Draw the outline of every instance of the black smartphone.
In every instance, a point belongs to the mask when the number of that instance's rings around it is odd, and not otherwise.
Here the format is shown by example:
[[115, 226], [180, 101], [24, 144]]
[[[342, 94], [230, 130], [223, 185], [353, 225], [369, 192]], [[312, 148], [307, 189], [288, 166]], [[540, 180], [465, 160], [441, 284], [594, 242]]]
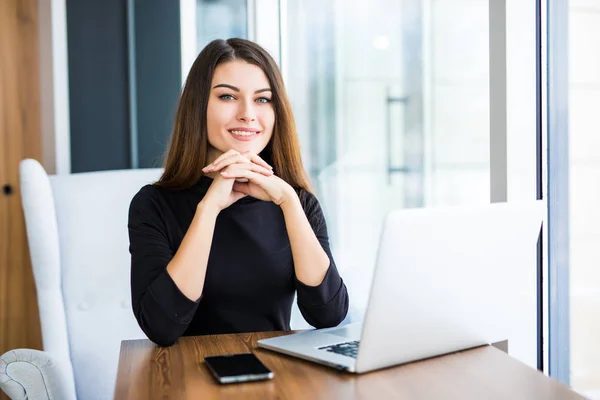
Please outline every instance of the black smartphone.
[[244, 382], [272, 379], [274, 376], [273, 372], [266, 367], [254, 354], [250, 353], [205, 357], [205, 362], [208, 368], [217, 381], [223, 384], [227, 383]]

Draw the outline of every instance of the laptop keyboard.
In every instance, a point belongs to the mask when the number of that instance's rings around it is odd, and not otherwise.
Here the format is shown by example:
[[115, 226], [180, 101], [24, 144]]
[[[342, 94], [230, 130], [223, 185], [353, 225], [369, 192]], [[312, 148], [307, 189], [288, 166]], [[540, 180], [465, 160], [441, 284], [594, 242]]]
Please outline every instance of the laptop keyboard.
[[349, 357], [356, 358], [357, 356], [360, 341], [353, 341], [347, 342], [328, 346], [320, 347], [317, 349], [323, 350], [334, 353], [344, 355]]

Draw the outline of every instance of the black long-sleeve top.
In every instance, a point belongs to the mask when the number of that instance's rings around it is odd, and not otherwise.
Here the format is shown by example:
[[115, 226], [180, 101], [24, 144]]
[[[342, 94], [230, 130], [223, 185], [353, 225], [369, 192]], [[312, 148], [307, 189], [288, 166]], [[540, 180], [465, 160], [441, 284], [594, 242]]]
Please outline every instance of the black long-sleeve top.
[[304, 190], [300, 191], [299, 197], [310, 224], [331, 262], [322, 284], [315, 287], [305, 285], [296, 278], [290, 243], [281, 208], [273, 203], [259, 200], [248, 196], [221, 211], [217, 218], [207, 266], [205, 281], [201, 297], [194, 302], [181, 292], [165, 269], [179, 247], [197, 209], [197, 205], [204, 196], [213, 180], [204, 175], [197, 184], [187, 189], [168, 189], [153, 185], [144, 186], [133, 199], [130, 206], [128, 222], [131, 259], [131, 287], [133, 310], [138, 323], [149, 339], [160, 345], [169, 346], [181, 336], [280, 330], [290, 330], [291, 305], [296, 291], [299, 309], [308, 323], [317, 328], [336, 326], [345, 318], [348, 308], [348, 293], [335, 265], [329, 246], [327, 229], [321, 208], [315, 196]]

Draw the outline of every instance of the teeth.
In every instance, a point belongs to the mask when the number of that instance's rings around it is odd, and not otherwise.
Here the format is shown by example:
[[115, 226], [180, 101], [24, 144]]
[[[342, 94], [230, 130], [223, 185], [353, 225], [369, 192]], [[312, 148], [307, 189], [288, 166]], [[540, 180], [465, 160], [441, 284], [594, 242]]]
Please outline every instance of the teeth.
[[245, 136], [251, 136], [256, 134], [259, 132], [253, 132], [239, 131], [231, 130], [230, 132], [236, 135]]

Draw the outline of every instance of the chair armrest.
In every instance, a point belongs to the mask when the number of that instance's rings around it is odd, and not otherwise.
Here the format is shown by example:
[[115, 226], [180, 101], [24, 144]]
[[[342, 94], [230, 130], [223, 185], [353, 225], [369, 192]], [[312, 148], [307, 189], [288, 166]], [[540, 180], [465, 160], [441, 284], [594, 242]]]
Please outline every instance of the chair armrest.
[[13, 400], [41, 399], [48, 400], [75, 400], [75, 394], [67, 388], [68, 379], [61, 370], [58, 363], [47, 353], [42, 351], [29, 349], [17, 349], [6, 352], [0, 357], [0, 387], [9, 398]]

